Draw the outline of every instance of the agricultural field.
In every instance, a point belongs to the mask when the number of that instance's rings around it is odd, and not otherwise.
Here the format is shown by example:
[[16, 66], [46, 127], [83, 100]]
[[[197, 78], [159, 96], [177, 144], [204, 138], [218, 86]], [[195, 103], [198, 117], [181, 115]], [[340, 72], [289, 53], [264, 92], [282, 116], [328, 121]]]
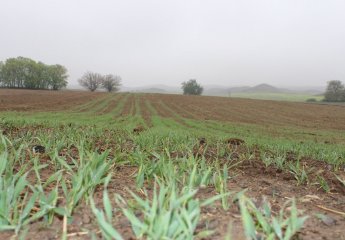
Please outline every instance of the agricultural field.
[[305, 93], [284, 93], [276, 92], [278, 93], [271, 92], [273, 93], [267, 92], [268, 93], [262, 92], [247, 92], [249, 93], [243, 92], [239, 92], [241, 93], [231, 93], [231, 97], [240, 98], [258, 99], [265, 100], [289, 101], [296, 102], [304, 102], [308, 100], [309, 99], [314, 99], [317, 101], [321, 101], [324, 97], [320, 95], [311, 94]]
[[112, 94], [64, 91], [58, 92], [1, 89], [0, 97], [0, 239], [226, 239], [345, 239], [345, 106], [233, 98], [155, 94], [121, 93]]

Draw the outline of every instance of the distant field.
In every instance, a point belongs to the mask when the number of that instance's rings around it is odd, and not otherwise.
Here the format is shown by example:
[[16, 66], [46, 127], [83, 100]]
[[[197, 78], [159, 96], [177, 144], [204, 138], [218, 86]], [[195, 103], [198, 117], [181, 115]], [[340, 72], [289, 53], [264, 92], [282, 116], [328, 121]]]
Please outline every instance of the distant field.
[[[223, 239], [230, 236], [234, 239], [243, 239], [251, 231], [265, 238], [280, 235], [273, 229], [280, 226], [282, 234], [288, 234], [287, 228], [294, 229], [289, 239], [293, 236], [302, 239], [344, 239], [345, 213], [344, 197], [345, 193], [345, 105], [333, 105], [235, 98], [217, 97], [172, 95], [165, 94], [61, 92], [14, 90], [0, 90], [0, 184], [0, 203], [14, 209], [15, 214], [0, 209], [0, 239], [8, 239], [16, 234], [31, 239], [51, 238], [90, 239], [94, 236], [98, 238], [134, 239], [139, 238], [164, 239], [177, 239], [174, 233], [179, 232], [180, 239]], [[272, 212], [264, 217], [266, 223], [265, 228], [258, 223], [262, 206]], [[45, 153], [32, 153], [35, 145], [45, 146]], [[17, 194], [8, 195], [19, 182], [23, 186]], [[303, 223], [302, 216], [310, 216], [302, 226], [292, 225], [297, 222]], [[283, 217], [273, 224], [273, 216], [278, 216], [280, 210]], [[296, 215], [291, 214], [294, 210], [293, 200], [297, 205]], [[256, 223], [250, 231], [249, 220]], [[287, 208], [283, 208], [284, 203], [288, 204]]]
[[308, 99], [309, 99], [313, 98], [320, 102], [323, 98], [322, 96], [318, 96], [310, 94], [289, 93], [233, 93], [232, 92], [231, 97], [244, 98], [256, 99], [267, 100], [290, 101], [300, 102], [304, 102]]

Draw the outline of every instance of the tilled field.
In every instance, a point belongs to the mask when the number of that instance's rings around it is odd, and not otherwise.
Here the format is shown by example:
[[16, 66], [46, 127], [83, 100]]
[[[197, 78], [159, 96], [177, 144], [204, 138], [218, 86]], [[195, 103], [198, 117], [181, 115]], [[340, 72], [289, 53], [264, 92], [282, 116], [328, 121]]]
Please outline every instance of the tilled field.
[[[148, 123], [151, 115], [159, 115], [160, 117], [171, 118], [180, 122], [179, 118], [202, 120], [214, 120], [226, 122], [257, 124], [262, 126], [269, 125], [288, 126], [299, 127], [322, 130], [334, 129], [335, 130], [345, 130], [345, 106], [311, 104], [309, 103], [297, 103], [279, 101], [257, 100], [234, 98], [198, 96], [188, 96], [168, 94], [137, 94], [137, 95], [122, 93], [115, 97], [99, 92], [94, 93], [73, 91], [63, 91], [59, 92], [51, 91], [17, 90], [0, 89], [0, 110], [9, 110], [28, 111], [33, 110], [40, 111], [46, 111], [63, 110], [75, 108], [79, 105], [84, 106], [78, 111], [92, 111], [98, 108], [98, 114], [108, 114], [118, 107], [123, 100], [123, 103], [117, 111], [120, 111], [119, 116], [141, 114]], [[136, 104], [140, 110], [139, 114]], [[106, 99], [110, 100], [105, 102]]]
[[28, 90], [6, 89], [0, 89], [0, 110], [3, 111], [48, 111], [63, 110], [74, 107], [100, 97], [104, 96], [104, 93], [93, 93], [78, 91], [60, 91], [38, 90]]
[[[129, 94], [79, 93], [74, 97], [68, 92], [62, 92], [47, 100], [50, 92], [40, 91], [31, 102], [27, 99], [26, 104], [42, 103], [41, 108], [22, 108], [21, 93], [28, 96], [36, 91], [12, 91], [16, 92], [8, 98], [0, 90], [0, 99], [5, 99], [0, 109], [41, 112], [56, 111], [52, 105], [64, 102], [63, 117], [54, 115], [51, 125], [38, 123], [22, 126], [7, 120], [5, 114], [0, 125], [3, 134], [12, 144], [7, 143], [8, 166], [13, 166], [13, 173], [19, 173], [24, 165], [28, 172], [27, 179], [31, 186], [26, 190], [30, 196], [38, 186], [43, 186], [47, 195], [57, 188], [58, 196], [51, 208], [67, 208], [69, 201], [61, 182], [65, 181], [69, 193], [75, 191], [73, 176], [77, 176], [84, 169], [92, 172], [94, 168], [86, 169], [85, 162], [97, 161], [99, 155], [105, 154], [105, 159], [92, 166], [101, 169], [102, 161], [106, 164], [100, 183], [94, 182], [94, 189], [79, 200], [68, 218], [59, 212], [53, 214], [52, 222], [48, 223], [48, 213], [22, 227], [22, 235], [29, 239], [60, 239], [64, 236], [70, 239], [91, 239], [92, 234], [96, 239], [102, 239], [102, 227], [91, 208], [89, 198], [93, 199], [97, 208], [103, 209], [105, 176], [112, 174], [107, 188], [114, 211], [111, 223], [124, 239], [137, 239], [133, 226], [123, 208], [132, 209], [141, 221], [146, 216], [134, 200], [130, 190], [142, 198], [151, 201], [154, 193], [154, 183], [158, 181], [164, 185], [170, 186], [172, 182], [181, 188], [191, 183], [190, 176], [197, 176], [193, 181], [193, 188], [198, 190], [194, 198], [201, 201], [226, 192], [232, 192], [226, 198], [201, 208], [200, 218], [194, 232], [196, 239], [224, 239], [231, 233], [232, 239], [245, 239], [243, 206], [236, 195], [243, 190], [259, 211], [264, 211], [264, 203], [269, 203], [272, 216], [278, 216], [284, 209], [284, 218], [290, 216], [293, 207], [283, 208], [285, 202], [296, 198], [298, 216], [308, 216], [303, 228], [297, 231], [292, 239], [345, 239], [345, 156], [336, 148], [329, 153], [321, 154], [326, 159], [317, 159], [307, 155], [303, 150], [297, 150], [296, 146], [306, 144], [321, 144], [316, 150], [322, 152], [322, 147], [343, 146], [345, 140], [341, 133], [344, 131], [345, 107], [338, 106], [222, 98], [151, 94]], [[247, 136], [256, 135], [252, 128], [244, 129], [245, 135], [236, 131], [237, 124], [251, 124], [270, 129], [273, 141], [278, 135], [277, 142], [284, 136], [279, 129], [287, 128], [306, 135], [292, 140], [292, 149], [277, 148], [266, 143], [251, 144]], [[255, 214], [254, 208], [248, 208], [255, 224], [255, 239], [264, 239], [268, 236]], [[33, 154], [31, 148], [37, 144], [46, 146], [45, 153]], [[30, 212], [32, 216], [44, 209], [42, 203], [37, 202]], [[1, 231], [0, 240], [16, 236], [13, 231]], [[77, 121], [81, 117], [94, 119], [92, 126]], [[46, 181], [58, 172], [62, 177], [45, 186]], [[118, 194], [128, 201], [124, 207], [122, 202], [114, 201], [114, 194]], [[75, 116], [76, 123], [62, 121], [66, 115]], [[197, 235], [206, 230], [213, 233], [208, 236]], [[200, 178], [208, 180], [203, 184], [197, 183]], [[328, 131], [340, 133], [328, 137]], [[84, 175], [85, 180], [81, 185], [86, 184], [89, 175]], [[63, 99], [76, 99], [68, 104]], [[226, 124], [233, 124], [234, 129], [228, 128]], [[337, 159], [330, 161], [329, 157], [334, 155]], [[23, 197], [18, 197], [20, 201], [27, 202]], [[287, 229], [283, 228], [281, 233], [286, 233]], [[40, 170], [33, 171], [38, 165]], [[197, 175], [192, 174], [194, 167]], [[49, 119], [49, 112], [44, 119]], [[142, 238], [150, 238], [144, 234]], [[277, 234], [273, 239], [279, 239]]]
[[[158, 110], [164, 108], [160, 115], [164, 117], [172, 117], [176, 114], [184, 118], [189, 118], [201, 120], [212, 120], [225, 121], [263, 125], [272, 125], [289, 126], [322, 129], [330, 129], [345, 130], [345, 106], [336, 106], [301, 103], [295, 103], [278, 101], [239, 99], [215, 97], [186, 96], [161, 94], [142, 95], [142, 99], [148, 100]], [[167, 107], [171, 112], [165, 110]]]

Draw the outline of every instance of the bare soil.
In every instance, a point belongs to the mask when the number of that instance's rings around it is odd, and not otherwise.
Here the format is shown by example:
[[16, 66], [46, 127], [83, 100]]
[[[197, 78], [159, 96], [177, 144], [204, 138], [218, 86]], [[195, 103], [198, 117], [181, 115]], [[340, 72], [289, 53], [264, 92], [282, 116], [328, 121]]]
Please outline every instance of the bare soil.
[[134, 95], [130, 95], [126, 100], [126, 101], [122, 110], [120, 116], [130, 116], [134, 115], [135, 109], [135, 99]]
[[[215, 120], [242, 123], [256, 124], [264, 126], [268, 125], [285, 126], [289, 126], [313, 129], [324, 129], [345, 130], [345, 105], [326, 105], [311, 103], [288, 102], [280, 101], [258, 100], [234, 98], [199, 96], [190, 96], [166, 94], [147, 94], [145, 97], [157, 107], [156, 103], [161, 101], [166, 105], [174, 110], [179, 115], [186, 118], [192, 118], [200, 120]], [[166, 113], [162, 113], [161, 116], [166, 116]]]
[[100, 92], [96, 92], [92, 93], [84, 91], [60, 91], [38, 90], [0, 89], [0, 111], [49, 111], [64, 110], [68, 109], [95, 99], [105, 95], [105, 93]]

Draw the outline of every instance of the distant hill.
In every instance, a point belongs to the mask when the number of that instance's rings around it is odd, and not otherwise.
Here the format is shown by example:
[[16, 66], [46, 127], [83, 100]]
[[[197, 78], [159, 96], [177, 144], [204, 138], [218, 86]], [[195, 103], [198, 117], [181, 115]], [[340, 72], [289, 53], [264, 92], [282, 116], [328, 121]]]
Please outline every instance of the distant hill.
[[145, 88], [147, 89], [142, 89], [138, 90], [138, 92], [147, 93], [166, 93], [168, 92], [164, 89], [158, 88]]
[[248, 88], [244, 90], [243, 91], [243, 92], [247, 92], [264, 93], [280, 93], [287, 92], [290, 90], [281, 89], [268, 84], [262, 83], [264, 84], [260, 84], [253, 87]]
[[284, 93], [291, 92], [290, 90], [278, 88], [268, 84], [262, 83], [264, 84], [260, 84], [253, 87], [246, 86], [236, 87], [221, 87], [221, 86], [209, 88], [210, 87], [205, 86], [204, 93], [204, 95], [223, 96], [229, 95], [233, 93]]
[[[204, 91], [202, 95], [215, 96], [223, 96], [225, 97], [237, 95], [247, 95], [245, 96], [256, 94], [299, 94], [318, 95], [322, 95], [324, 91], [325, 87], [297, 87], [281, 88], [264, 83], [254, 86], [239, 86], [233, 87], [221, 85], [204, 85]], [[139, 92], [144, 93], [181, 94], [182, 92], [181, 88], [177, 86], [172, 86], [161, 84], [151, 84], [153, 85], [148, 85], [133, 87], [123, 86], [119, 87], [121, 92]], [[79, 85], [68, 85], [67, 89], [85, 90]], [[105, 91], [101, 89], [97, 91]]]
[[215, 88], [210, 88], [204, 87], [203, 95], [218, 96], [224, 96], [228, 95], [230, 91], [229, 92], [229, 88], [224, 87], [224, 88], [219, 87]]
[[252, 87], [246, 86], [242, 86], [244, 87], [234, 87], [227, 89], [231, 92], [244, 92], [250, 89]]
[[132, 87], [121, 86], [121, 92], [134, 92], [151, 93], [179, 93], [181, 92], [180, 88], [172, 86], [169, 86], [161, 84], [158, 84], [154, 85], [148, 85], [144, 86]]

